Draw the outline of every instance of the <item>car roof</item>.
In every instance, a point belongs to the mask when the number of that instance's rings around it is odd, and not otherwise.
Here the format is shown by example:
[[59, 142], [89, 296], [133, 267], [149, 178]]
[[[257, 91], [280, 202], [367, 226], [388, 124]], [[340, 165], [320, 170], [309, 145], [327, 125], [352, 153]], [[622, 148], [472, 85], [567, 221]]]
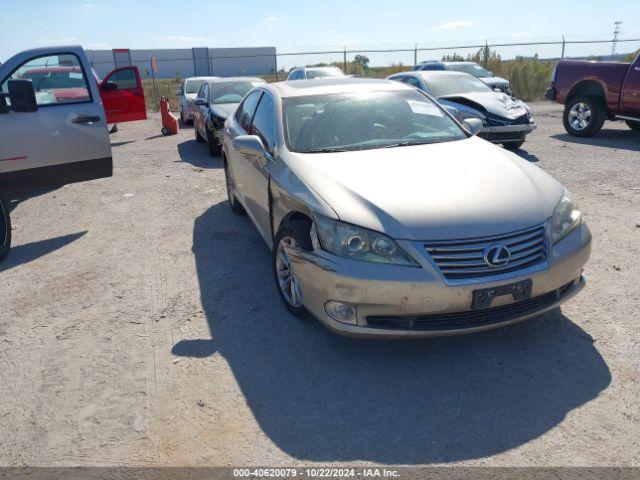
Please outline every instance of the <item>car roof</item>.
[[197, 76], [195, 77], [191, 77], [185, 78], [185, 82], [194, 81], [205, 80], [203, 81], [210, 80], [214, 80], [219, 78], [221, 77], [211, 76]]
[[445, 62], [441, 62], [447, 65], [479, 65], [475, 62], [467, 61], [447, 61]]
[[333, 78], [306, 80], [287, 81], [268, 84], [261, 86], [283, 98], [336, 93], [350, 93], [374, 91], [387, 91], [410, 90], [413, 88], [395, 81], [376, 79], [367, 79], [348, 77], [333, 77]]
[[258, 77], [238, 76], [233, 77], [211, 77], [209, 81], [212, 83], [220, 82], [235, 81], [245, 81], [258, 82], [262, 83], [265, 82], [264, 79]]
[[476, 78], [469, 74], [464, 72], [445, 70], [432, 70], [430, 71], [420, 71], [406, 72], [411, 74], [419, 75], [426, 79], [430, 77], [470, 77]]

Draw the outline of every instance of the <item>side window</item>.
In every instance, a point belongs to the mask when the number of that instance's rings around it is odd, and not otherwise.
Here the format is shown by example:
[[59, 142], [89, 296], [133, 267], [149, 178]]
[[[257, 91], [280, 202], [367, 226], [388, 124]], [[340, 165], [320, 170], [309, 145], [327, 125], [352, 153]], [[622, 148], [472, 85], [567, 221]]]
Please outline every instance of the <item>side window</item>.
[[245, 99], [238, 109], [236, 114], [236, 118], [242, 128], [248, 133], [250, 132], [251, 124], [252, 119], [262, 93], [261, 91], [255, 91], [250, 94]]
[[8, 92], [8, 80], [17, 79], [31, 80], [35, 91], [36, 101], [39, 106], [54, 105], [84, 102], [91, 102], [91, 96], [86, 76], [78, 58], [73, 54], [61, 54], [33, 58], [24, 63], [19, 67], [3, 82], [1, 91]]
[[116, 84], [119, 90], [125, 90], [136, 89], [138, 86], [137, 77], [136, 79], [135, 71], [131, 68], [126, 68], [128, 69], [120, 70], [115, 72], [106, 79], [107, 82], [111, 82]]
[[259, 136], [263, 142], [268, 151], [271, 151], [275, 143], [274, 105], [272, 97], [268, 93], [264, 93], [261, 99], [254, 116], [251, 129], [251, 134]]
[[203, 83], [200, 88], [197, 94], [197, 98], [200, 99], [204, 99], [206, 95], [206, 83]]
[[403, 77], [402, 81], [410, 85], [419, 89], [421, 88], [420, 82], [415, 78], [410, 76], [405, 76], [407, 77]]

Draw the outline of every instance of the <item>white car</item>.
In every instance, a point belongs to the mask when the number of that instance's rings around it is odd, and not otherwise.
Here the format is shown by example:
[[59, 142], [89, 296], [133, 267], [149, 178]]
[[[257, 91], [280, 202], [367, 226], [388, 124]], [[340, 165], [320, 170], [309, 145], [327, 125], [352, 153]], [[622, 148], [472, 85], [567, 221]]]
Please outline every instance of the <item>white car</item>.
[[181, 88], [177, 90], [176, 94], [180, 97], [180, 120], [185, 124], [191, 124], [193, 120], [193, 114], [196, 109], [195, 100], [201, 87], [205, 82], [214, 80], [219, 77], [209, 76], [205, 76], [201, 77], [194, 77], [186, 78], [183, 82]]
[[346, 76], [340, 68], [334, 67], [304, 67], [302, 68], [294, 68], [288, 75], [287, 81], [298, 80], [305, 80], [332, 77], [344, 77]]

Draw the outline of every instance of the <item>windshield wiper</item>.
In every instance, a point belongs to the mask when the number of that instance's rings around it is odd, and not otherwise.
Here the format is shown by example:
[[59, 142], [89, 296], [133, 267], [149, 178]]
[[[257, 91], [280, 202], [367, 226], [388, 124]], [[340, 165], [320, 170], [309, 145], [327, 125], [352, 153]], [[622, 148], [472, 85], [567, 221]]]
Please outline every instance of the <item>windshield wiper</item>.
[[433, 143], [434, 142], [412, 141], [400, 141], [402, 142], [397, 142], [385, 145], [380, 147], [381, 148], [390, 148], [407, 146], [422, 145]]
[[306, 150], [302, 150], [296, 151], [299, 153], [326, 153], [345, 152], [350, 151], [352, 150], [337, 148], [322, 148], [318, 149]]

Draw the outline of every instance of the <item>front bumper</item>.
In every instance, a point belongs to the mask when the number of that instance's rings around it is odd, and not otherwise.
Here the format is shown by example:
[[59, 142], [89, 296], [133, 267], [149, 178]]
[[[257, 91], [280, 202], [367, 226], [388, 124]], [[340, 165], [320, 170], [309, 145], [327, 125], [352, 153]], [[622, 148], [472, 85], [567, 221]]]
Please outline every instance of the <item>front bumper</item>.
[[[582, 270], [590, 254], [591, 234], [584, 223], [550, 250], [548, 267], [530, 274], [515, 272], [511, 277], [498, 280], [450, 285], [446, 284], [441, 274], [414, 242], [398, 241], [400, 245], [420, 263], [421, 268], [373, 264], [334, 256], [322, 251], [306, 252], [290, 250], [294, 272], [300, 283], [304, 306], [328, 328], [340, 334], [386, 338], [422, 337], [451, 335], [485, 330], [515, 323], [544, 313], [560, 305], [583, 287]], [[471, 308], [473, 290], [506, 285], [530, 278], [533, 283], [530, 303], [521, 308], [510, 296], [498, 296], [480, 317]], [[342, 323], [329, 316], [323, 307], [330, 300], [348, 303], [356, 307], [357, 324]], [[459, 321], [473, 311], [473, 321]]]
[[479, 136], [493, 143], [500, 143], [519, 142], [525, 139], [526, 135], [538, 128], [534, 121], [528, 124], [497, 126], [486, 126], [480, 131]]

